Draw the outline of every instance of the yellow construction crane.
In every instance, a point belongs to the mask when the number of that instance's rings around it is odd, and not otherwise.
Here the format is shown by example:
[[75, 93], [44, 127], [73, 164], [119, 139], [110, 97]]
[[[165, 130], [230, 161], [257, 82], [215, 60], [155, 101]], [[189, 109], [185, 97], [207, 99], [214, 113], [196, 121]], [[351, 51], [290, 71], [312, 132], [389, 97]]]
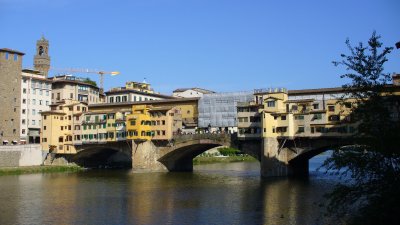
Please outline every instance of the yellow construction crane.
[[112, 76], [118, 75], [120, 73], [116, 71], [111, 72], [98, 70], [79, 68], [50, 68], [50, 70], [60, 71], [74, 73], [87, 73], [98, 74], [100, 77], [100, 87], [104, 92], [104, 76], [105, 74], [109, 74]]

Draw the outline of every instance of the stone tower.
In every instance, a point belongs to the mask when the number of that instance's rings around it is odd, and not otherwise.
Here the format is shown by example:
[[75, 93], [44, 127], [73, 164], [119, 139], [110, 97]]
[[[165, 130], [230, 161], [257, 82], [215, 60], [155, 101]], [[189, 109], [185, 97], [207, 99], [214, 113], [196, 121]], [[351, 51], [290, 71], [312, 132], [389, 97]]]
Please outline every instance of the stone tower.
[[0, 51], [0, 121], [0, 144], [3, 144], [3, 142], [7, 142], [10, 144], [14, 141], [19, 141], [20, 137], [20, 133], [21, 95], [21, 81], [22, 59], [24, 53], [10, 49], [6, 48], [1, 48]]
[[50, 58], [48, 53], [49, 45], [49, 41], [45, 39], [43, 35], [42, 35], [41, 39], [37, 41], [36, 48], [36, 54], [34, 57], [34, 66], [35, 70], [41, 71], [46, 78], [48, 76], [48, 72], [50, 68]]

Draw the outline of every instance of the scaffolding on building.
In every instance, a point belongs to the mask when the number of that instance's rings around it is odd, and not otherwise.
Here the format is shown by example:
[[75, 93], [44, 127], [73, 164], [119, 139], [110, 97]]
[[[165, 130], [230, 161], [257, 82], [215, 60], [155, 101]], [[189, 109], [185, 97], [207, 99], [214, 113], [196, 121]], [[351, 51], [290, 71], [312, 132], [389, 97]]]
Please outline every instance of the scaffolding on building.
[[237, 127], [237, 102], [250, 102], [254, 99], [253, 92], [249, 92], [242, 92], [220, 93], [205, 94], [199, 99], [199, 103], [198, 107], [199, 113], [198, 128], [217, 128], [222, 129], [233, 128]]

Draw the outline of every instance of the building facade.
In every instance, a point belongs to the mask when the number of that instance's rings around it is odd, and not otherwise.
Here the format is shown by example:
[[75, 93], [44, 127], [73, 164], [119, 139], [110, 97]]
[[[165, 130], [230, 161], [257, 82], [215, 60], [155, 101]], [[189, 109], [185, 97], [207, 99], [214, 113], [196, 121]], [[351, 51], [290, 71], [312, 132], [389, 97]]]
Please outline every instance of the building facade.
[[29, 143], [40, 143], [40, 131], [42, 119], [40, 112], [50, 110], [52, 85], [50, 80], [48, 80], [42, 72], [36, 70], [22, 69], [21, 94], [21, 107], [20, 138], [22, 142]]
[[133, 102], [137, 102], [148, 101], [168, 99], [174, 99], [174, 97], [160, 94], [155, 92], [151, 87], [151, 85], [146, 82], [137, 82], [129, 81], [131, 82], [126, 82], [125, 87], [121, 87], [113, 88], [109, 91], [105, 93], [107, 97], [106, 103]]
[[81, 126], [83, 118], [82, 114], [88, 111], [87, 104], [78, 101], [70, 100], [64, 100], [50, 106], [50, 111], [41, 112], [42, 119], [41, 134], [40, 132], [42, 150], [52, 152], [50, 153], [65, 154], [76, 154], [76, 150], [75, 145], [82, 145], [81, 134], [82, 136]]
[[52, 103], [56, 103], [63, 100], [71, 100], [83, 102], [89, 104], [95, 104], [101, 102], [100, 89], [96, 86], [91, 83], [89, 83], [82, 78], [77, 77], [70, 75], [63, 75], [61, 76], [57, 76], [49, 78], [52, 82], [52, 96], [51, 94]]
[[21, 109], [21, 80], [22, 60], [24, 53], [10, 49], [2, 48], [0, 51], [0, 106], [0, 144], [15, 143], [19, 142], [20, 138], [20, 123], [21, 119], [20, 115]]
[[135, 140], [143, 141], [156, 140], [170, 140], [182, 130], [182, 119], [180, 110], [175, 107], [154, 107], [150, 105], [133, 105], [132, 108], [132, 114], [127, 116], [127, 123], [128, 139]]
[[201, 97], [205, 94], [211, 94], [216, 92], [200, 88], [180, 88], [173, 91], [173, 95], [174, 97], [185, 98]]
[[199, 114], [198, 127], [205, 132], [228, 132], [232, 133], [237, 132], [237, 102], [249, 102], [253, 100], [253, 92], [233, 92], [231, 93], [222, 93], [206, 94], [202, 96], [199, 100], [198, 110]]

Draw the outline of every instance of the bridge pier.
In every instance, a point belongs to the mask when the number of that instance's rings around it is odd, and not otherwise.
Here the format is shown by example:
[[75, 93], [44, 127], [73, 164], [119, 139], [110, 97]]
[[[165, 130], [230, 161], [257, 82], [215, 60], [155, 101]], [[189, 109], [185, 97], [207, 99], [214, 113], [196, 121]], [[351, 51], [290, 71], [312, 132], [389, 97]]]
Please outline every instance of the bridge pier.
[[277, 139], [273, 137], [269, 137], [267, 138], [263, 138], [263, 145], [261, 159], [260, 172], [262, 177], [270, 177], [289, 176], [289, 166], [287, 160], [286, 151], [280, 151], [279, 147], [279, 143]]
[[156, 146], [150, 141], [146, 141], [142, 142], [138, 141], [132, 141], [132, 169], [135, 170], [145, 170], [160, 171], [164, 171], [168, 169], [160, 162], [158, 160], [160, 157], [160, 149]]

